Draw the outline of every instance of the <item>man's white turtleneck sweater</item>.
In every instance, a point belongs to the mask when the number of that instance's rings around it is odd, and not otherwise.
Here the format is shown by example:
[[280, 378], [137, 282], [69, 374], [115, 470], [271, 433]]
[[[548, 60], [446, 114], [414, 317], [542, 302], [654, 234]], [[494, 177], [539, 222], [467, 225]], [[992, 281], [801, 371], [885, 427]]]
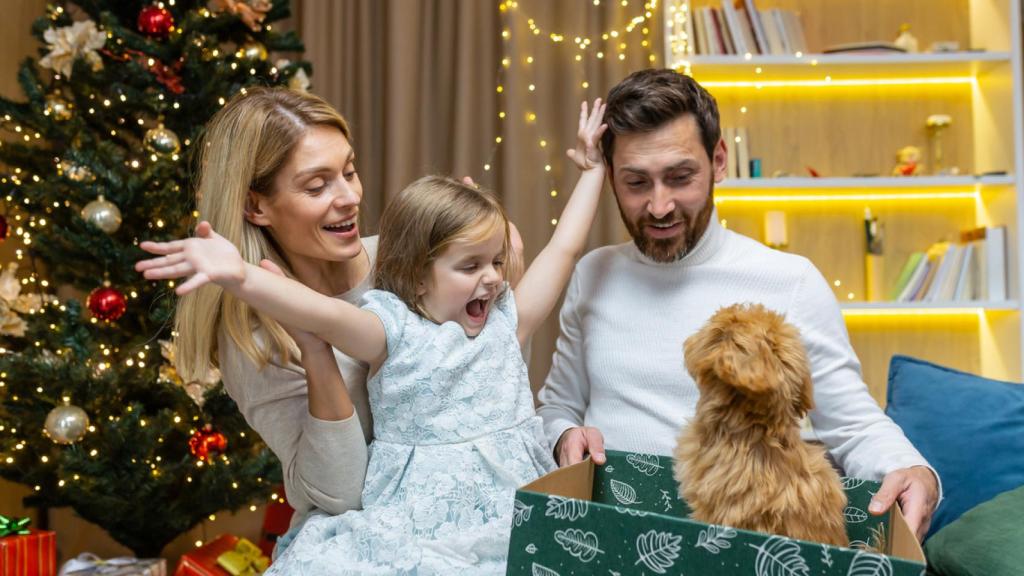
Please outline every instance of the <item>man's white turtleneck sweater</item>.
[[838, 304], [826, 280], [807, 258], [771, 249], [751, 239], [723, 228], [714, 213], [708, 228], [691, 252], [674, 263], [657, 263], [644, 256], [632, 242], [599, 248], [584, 256], [576, 267], [560, 314], [561, 330], [549, 375], [539, 395], [546, 432], [553, 447], [567, 428], [584, 425], [596, 427], [604, 434], [606, 448], [671, 455], [680, 428], [693, 417], [699, 393], [683, 362], [683, 342], [700, 328], [717, 309], [736, 303], [757, 302], [778, 312], [799, 329], [810, 360], [816, 408], [809, 414], [814, 431], [849, 476], [878, 480], [895, 469], [928, 464], [871, 397], [861, 377], [860, 364], [852, 348]]

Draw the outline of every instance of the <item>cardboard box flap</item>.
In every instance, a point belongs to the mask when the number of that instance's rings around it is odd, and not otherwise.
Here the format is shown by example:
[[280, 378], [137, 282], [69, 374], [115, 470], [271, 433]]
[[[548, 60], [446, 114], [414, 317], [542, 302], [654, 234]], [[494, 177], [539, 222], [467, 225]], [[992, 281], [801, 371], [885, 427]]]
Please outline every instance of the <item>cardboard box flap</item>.
[[592, 499], [593, 488], [594, 468], [589, 456], [583, 461], [576, 464], [558, 469], [520, 488], [520, 490], [573, 498], [589, 501]]
[[893, 505], [890, 514], [890, 523], [891, 541], [889, 555], [922, 563], [926, 562], [923, 551], [916, 537], [909, 527], [898, 505]]

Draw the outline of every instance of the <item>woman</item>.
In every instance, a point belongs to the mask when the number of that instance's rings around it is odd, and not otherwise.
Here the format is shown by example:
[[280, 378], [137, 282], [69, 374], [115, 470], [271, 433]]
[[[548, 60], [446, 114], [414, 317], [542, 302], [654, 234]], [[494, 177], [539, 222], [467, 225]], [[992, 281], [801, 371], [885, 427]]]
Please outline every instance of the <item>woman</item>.
[[[197, 195], [200, 215], [237, 246], [246, 261], [257, 264], [267, 258], [266, 268], [276, 269], [318, 291], [358, 304], [362, 294], [370, 288], [377, 237], [361, 238], [357, 220], [362, 193], [348, 124], [331, 106], [316, 96], [280, 88], [257, 88], [235, 97], [212, 119], [202, 140]], [[209, 287], [181, 299], [176, 320], [178, 367], [185, 380], [196, 379], [218, 366], [226, 388], [246, 419], [281, 461], [287, 499], [296, 512], [291, 523], [296, 526], [313, 507], [335, 515], [359, 507], [372, 428], [366, 391], [367, 366], [348, 358], [317, 338], [287, 329], [216, 288]]]
[[[197, 193], [200, 216], [236, 245], [245, 260], [289, 276], [320, 292], [357, 304], [372, 286], [371, 273], [376, 255], [377, 237], [361, 238], [357, 220], [362, 193], [348, 126], [339, 113], [317, 96], [281, 88], [254, 88], [232, 99], [210, 122], [202, 141]], [[282, 464], [287, 500], [296, 511], [291, 524], [296, 527], [314, 507], [334, 516], [360, 507], [372, 426], [366, 388], [367, 365], [351, 359], [312, 335], [290, 330], [211, 285], [181, 299], [176, 319], [178, 370], [187, 381], [197, 380], [214, 367], [219, 367], [225, 387], [252, 428], [263, 438]], [[511, 229], [514, 258], [521, 258], [522, 242], [514, 225]]]

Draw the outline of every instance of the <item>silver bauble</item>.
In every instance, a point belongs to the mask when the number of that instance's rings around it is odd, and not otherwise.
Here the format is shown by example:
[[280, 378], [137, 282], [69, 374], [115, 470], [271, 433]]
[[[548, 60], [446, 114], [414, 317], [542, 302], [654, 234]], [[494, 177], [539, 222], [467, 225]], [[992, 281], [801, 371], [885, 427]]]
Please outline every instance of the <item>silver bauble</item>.
[[66, 160], [61, 160], [57, 166], [60, 174], [75, 182], [82, 183], [91, 183], [96, 180], [96, 176], [87, 166], [83, 166]]
[[241, 44], [236, 53], [236, 57], [250, 61], [265, 61], [268, 57], [268, 53], [267, 49], [263, 44], [253, 40]]
[[81, 408], [77, 406], [67, 404], [53, 408], [47, 415], [44, 426], [44, 431], [49, 438], [58, 444], [70, 444], [79, 440], [87, 431], [89, 424], [88, 414]]
[[82, 219], [92, 224], [107, 234], [112, 234], [118, 230], [122, 220], [122, 216], [118, 207], [114, 204], [106, 200], [102, 194], [97, 199], [87, 204], [81, 211], [81, 215]]
[[45, 97], [45, 111], [47, 115], [55, 119], [56, 121], [61, 122], [69, 120], [72, 116], [71, 104], [59, 94], [51, 94]]
[[147, 131], [144, 136], [144, 143], [147, 149], [154, 153], [166, 156], [177, 154], [180, 150], [180, 142], [178, 136], [172, 131], [161, 125]]

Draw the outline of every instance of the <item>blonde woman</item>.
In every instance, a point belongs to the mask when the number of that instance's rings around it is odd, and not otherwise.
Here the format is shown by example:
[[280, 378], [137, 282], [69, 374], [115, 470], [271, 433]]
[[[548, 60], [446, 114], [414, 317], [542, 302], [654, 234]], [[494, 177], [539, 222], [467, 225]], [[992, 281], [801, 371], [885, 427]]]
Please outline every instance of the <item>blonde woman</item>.
[[[358, 223], [359, 207], [363, 192], [355, 166], [355, 156], [347, 123], [335, 109], [316, 96], [279, 88], [258, 88], [233, 99], [211, 120], [202, 143], [197, 193], [199, 214], [237, 247], [245, 261], [258, 265], [265, 258], [277, 266], [267, 265], [323, 294], [355, 304], [372, 285], [371, 273], [377, 248], [376, 237], [361, 238]], [[367, 364], [353, 360], [316, 337], [297, 331], [288, 332], [281, 324], [214, 286], [181, 298], [176, 323], [179, 370], [186, 379], [195, 379], [218, 366], [226, 388], [251, 427], [260, 435], [282, 463], [287, 500], [295, 509], [294, 526], [316, 507], [332, 515], [360, 507], [372, 425], [366, 393]]]

